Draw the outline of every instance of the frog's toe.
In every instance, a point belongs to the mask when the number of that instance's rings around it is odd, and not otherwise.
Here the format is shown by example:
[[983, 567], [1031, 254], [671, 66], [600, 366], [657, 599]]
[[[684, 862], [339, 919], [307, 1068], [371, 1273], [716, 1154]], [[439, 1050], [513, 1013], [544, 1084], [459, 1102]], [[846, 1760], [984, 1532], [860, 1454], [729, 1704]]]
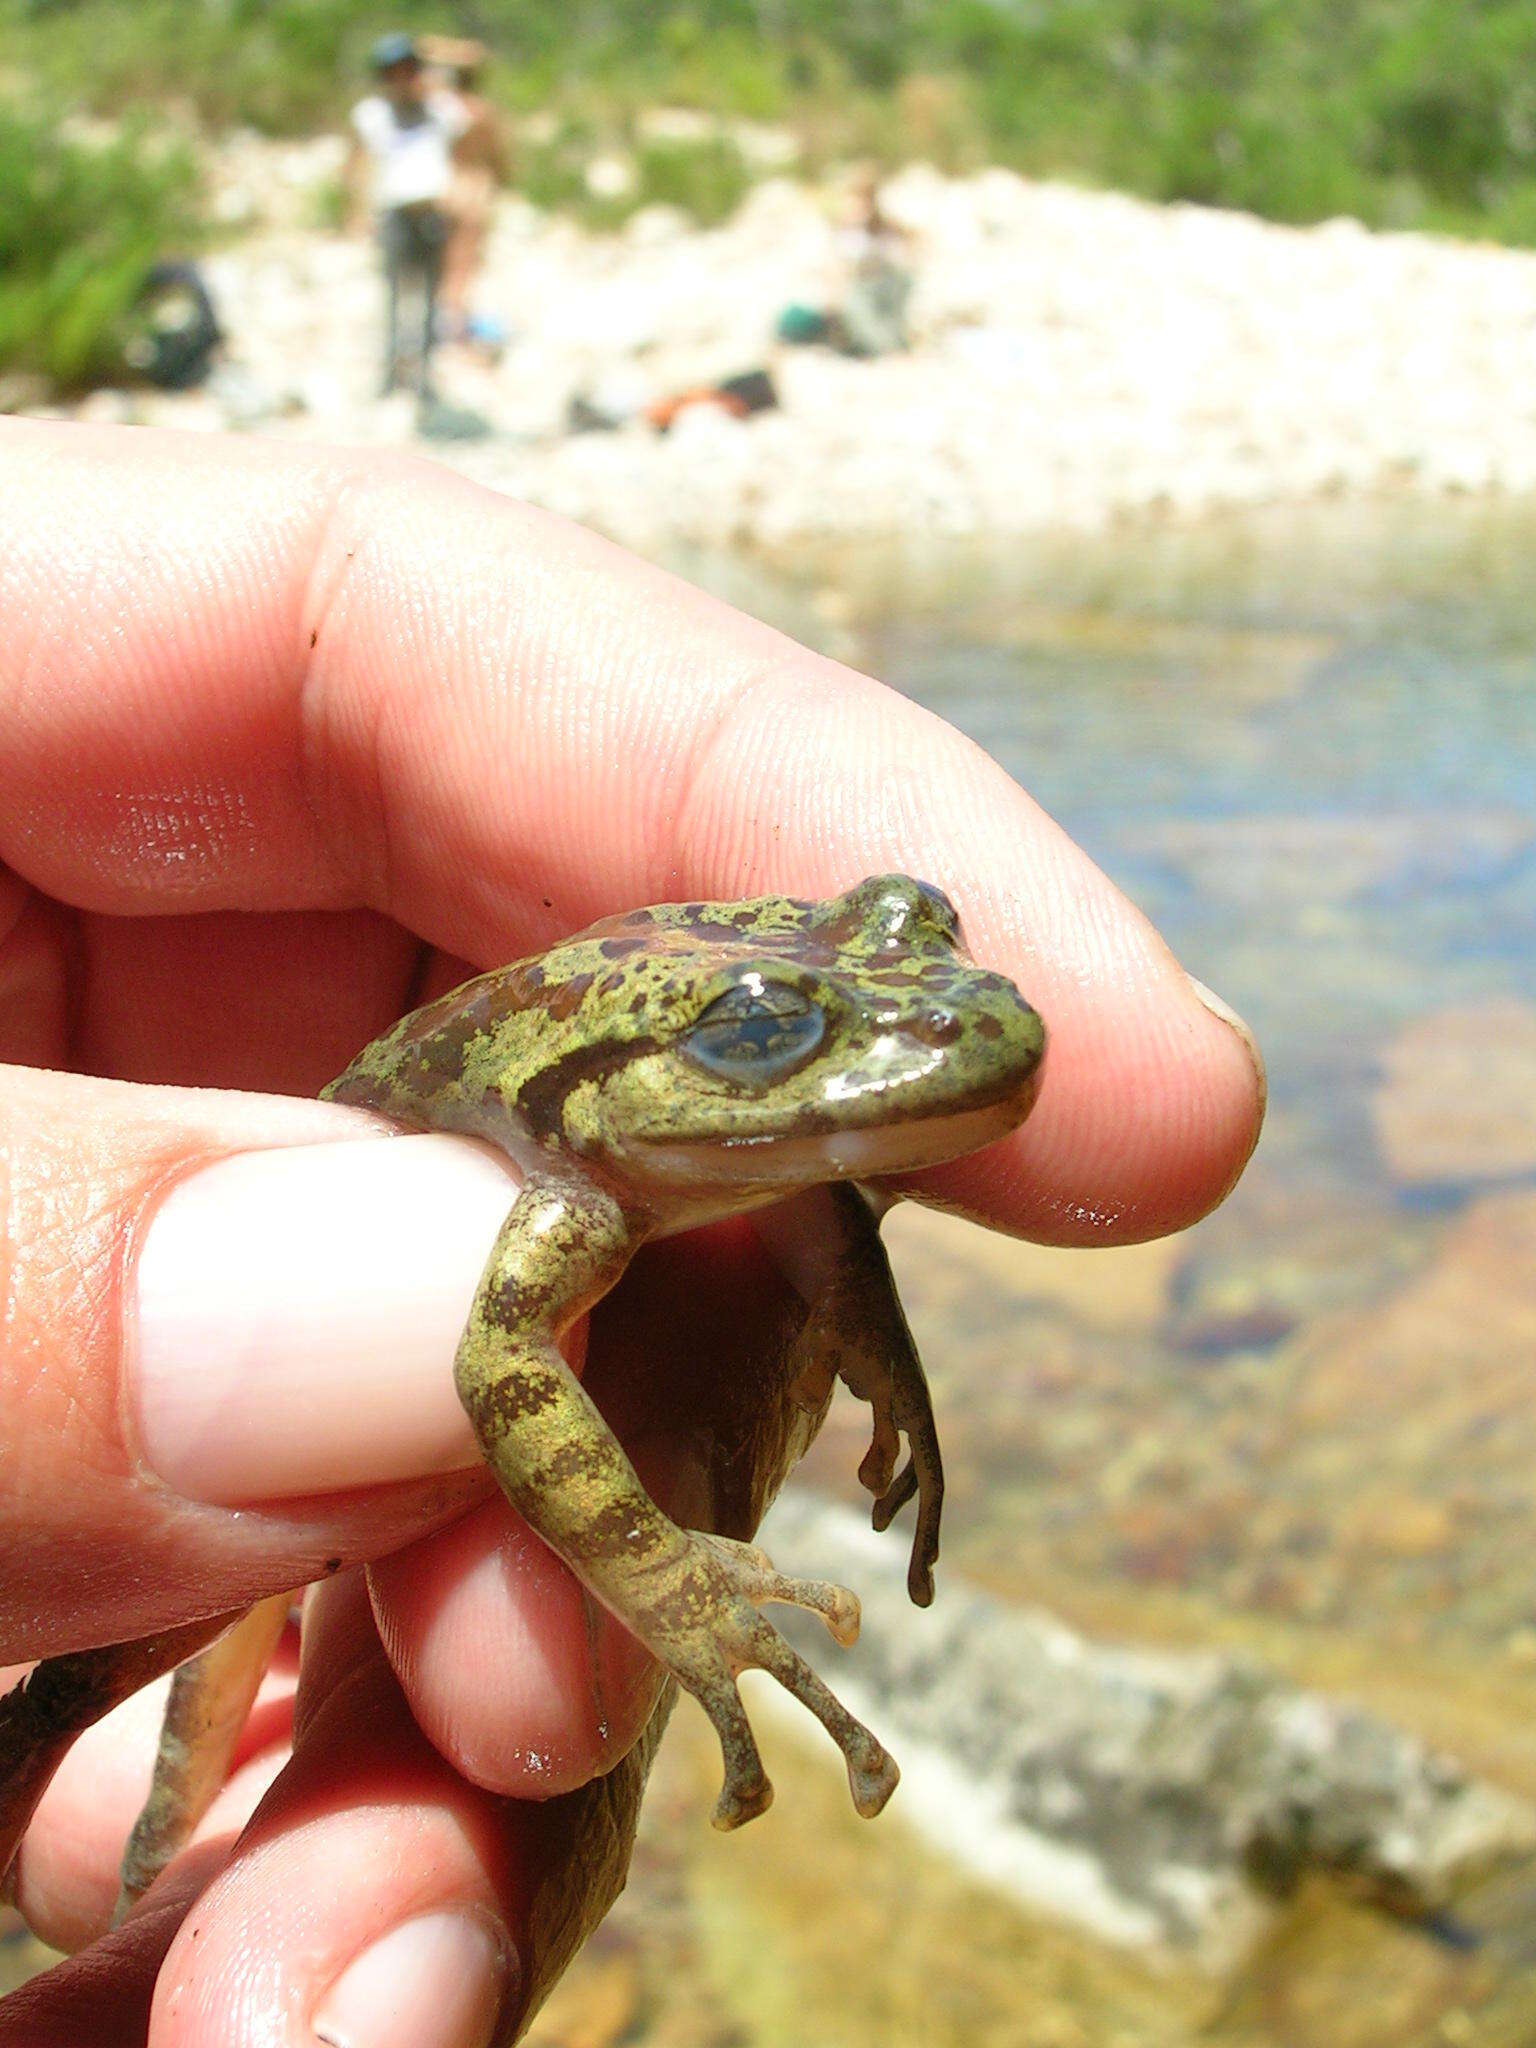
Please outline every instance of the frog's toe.
[[900, 1473], [873, 1504], [871, 1515], [872, 1525], [878, 1531], [883, 1532], [906, 1503], [919, 1489], [914, 1463], [909, 1459]]
[[766, 1811], [773, 1801], [774, 1791], [771, 1782], [764, 1775], [747, 1783], [744, 1790], [739, 1790], [728, 1781], [722, 1788], [712, 1813], [712, 1825], [721, 1832], [733, 1831]]
[[721, 1831], [732, 1831], [766, 1811], [773, 1801], [773, 1787], [765, 1772], [734, 1678], [725, 1672], [694, 1690], [711, 1721], [720, 1743], [724, 1767], [724, 1780], [712, 1816], [712, 1824]]
[[767, 1623], [762, 1624], [767, 1636], [755, 1661], [815, 1714], [843, 1751], [853, 1801], [859, 1814], [872, 1819], [884, 1808], [900, 1778], [896, 1763], [871, 1732], [853, 1717], [819, 1677]]
[[871, 1442], [858, 1471], [859, 1481], [870, 1494], [883, 1495], [890, 1486], [900, 1450], [899, 1434], [888, 1404], [875, 1407]]
[[873, 1504], [871, 1518], [874, 1529], [884, 1532], [898, 1512], [915, 1494], [919, 1500], [907, 1578], [909, 1596], [915, 1605], [926, 1608], [934, 1598], [933, 1568], [938, 1558], [944, 1487], [943, 1471], [936, 1434], [914, 1426], [908, 1432], [910, 1455], [901, 1472]]
[[845, 1648], [857, 1641], [862, 1615], [857, 1595], [836, 1583], [788, 1576], [777, 1571], [768, 1555], [759, 1547], [720, 1537], [701, 1535], [697, 1539], [724, 1562], [737, 1589], [753, 1604], [765, 1601], [797, 1606], [819, 1614], [832, 1637]]

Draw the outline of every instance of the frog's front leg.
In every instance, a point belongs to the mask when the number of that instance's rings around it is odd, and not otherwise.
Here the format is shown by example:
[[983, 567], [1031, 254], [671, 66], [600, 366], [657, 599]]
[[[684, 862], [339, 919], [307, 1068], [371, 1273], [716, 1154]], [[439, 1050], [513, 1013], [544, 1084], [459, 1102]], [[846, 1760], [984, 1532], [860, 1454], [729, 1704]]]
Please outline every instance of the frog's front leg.
[[456, 1386], [490, 1465], [509, 1500], [591, 1591], [705, 1707], [722, 1745], [726, 1778], [714, 1815], [716, 1826], [732, 1828], [764, 1810], [772, 1795], [735, 1683], [743, 1668], [763, 1667], [815, 1712], [843, 1750], [858, 1811], [878, 1813], [898, 1781], [895, 1764], [756, 1609], [759, 1600], [792, 1603], [819, 1612], [836, 1639], [851, 1643], [858, 1630], [855, 1596], [829, 1584], [781, 1577], [760, 1550], [680, 1528], [654, 1504], [607, 1424], [560, 1354], [557, 1341], [566, 1329], [617, 1282], [639, 1236], [613, 1199], [584, 1185], [533, 1181], [523, 1189], [498, 1237], [477, 1291], [455, 1363]]
[[[872, 1199], [851, 1182], [818, 1187], [762, 1213], [757, 1228], [784, 1271], [806, 1298], [810, 1312], [796, 1344], [796, 1370], [806, 1406], [818, 1407], [838, 1377], [873, 1410], [872, 1442], [858, 1470], [861, 1483], [875, 1496], [871, 1520], [882, 1532], [914, 1493], [918, 1501], [907, 1586], [914, 1605], [932, 1604], [944, 1490], [942, 1458], [927, 1382], [879, 1233], [879, 1214]], [[895, 1466], [904, 1434], [909, 1455], [898, 1475]]]

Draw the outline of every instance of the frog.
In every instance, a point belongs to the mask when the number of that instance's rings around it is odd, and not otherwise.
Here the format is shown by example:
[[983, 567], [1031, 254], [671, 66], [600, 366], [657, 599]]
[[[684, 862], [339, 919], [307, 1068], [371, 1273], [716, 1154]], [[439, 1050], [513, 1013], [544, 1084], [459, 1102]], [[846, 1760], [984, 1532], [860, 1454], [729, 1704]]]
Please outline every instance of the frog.
[[[932, 1601], [945, 1479], [929, 1389], [880, 1239], [880, 1218], [912, 1176], [1009, 1135], [1033, 1108], [1042, 1075], [1046, 1027], [1011, 979], [971, 960], [952, 901], [933, 884], [890, 872], [823, 900], [784, 896], [658, 904], [609, 916], [540, 953], [480, 975], [398, 1020], [321, 1092], [407, 1131], [452, 1133], [492, 1145], [512, 1163], [521, 1184], [482, 1271], [453, 1363], [455, 1384], [481, 1453], [509, 1503], [711, 1720], [724, 1768], [713, 1822], [731, 1830], [763, 1813], [773, 1794], [737, 1685], [742, 1670], [762, 1668], [817, 1717], [841, 1751], [856, 1812], [878, 1815], [899, 1780], [895, 1760], [760, 1610], [776, 1602], [810, 1610], [843, 1646], [857, 1637], [859, 1602], [844, 1586], [780, 1573], [758, 1545], [680, 1526], [657, 1505], [565, 1356], [564, 1339], [616, 1285], [641, 1245], [748, 1212], [805, 1305], [793, 1362], [793, 1400], [818, 1422], [838, 1381], [872, 1407], [871, 1443], [859, 1470], [879, 1530], [915, 1500], [907, 1590], [919, 1607]], [[209, 1804], [289, 1608], [286, 1594], [260, 1603], [187, 1658], [187, 1630], [116, 1649], [120, 1666], [136, 1684], [153, 1668], [176, 1668], [149, 1799], [125, 1851], [121, 1910], [144, 1891]], [[127, 1689], [101, 1650], [47, 1662], [34, 1675], [33, 1782], [49, 1768], [35, 1737], [52, 1701], [51, 1743]], [[0, 1767], [0, 1789], [27, 1776]]]

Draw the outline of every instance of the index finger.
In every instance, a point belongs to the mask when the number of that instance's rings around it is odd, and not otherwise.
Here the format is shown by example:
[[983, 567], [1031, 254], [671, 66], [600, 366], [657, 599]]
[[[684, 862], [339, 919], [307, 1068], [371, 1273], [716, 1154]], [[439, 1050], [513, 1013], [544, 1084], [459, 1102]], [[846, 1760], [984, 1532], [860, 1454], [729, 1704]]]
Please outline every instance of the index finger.
[[0, 568], [0, 860], [65, 902], [109, 913], [372, 905], [477, 964], [514, 958], [617, 908], [677, 897], [831, 893], [872, 872], [899, 868], [940, 884], [957, 900], [974, 953], [1013, 977], [1046, 1019], [1052, 1047], [1039, 1107], [1020, 1134], [935, 1178], [933, 1189], [1003, 1227], [1068, 1242], [1127, 1240], [1180, 1227], [1213, 1205], [1237, 1177], [1258, 1133], [1263, 1080], [1249, 1039], [1204, 1002], [1149, 924], [984, 752], [919, 707], [562, 521], [416, 461], [254, 443], [13, 421], [0, 430], [0, 524], [12, 539]]

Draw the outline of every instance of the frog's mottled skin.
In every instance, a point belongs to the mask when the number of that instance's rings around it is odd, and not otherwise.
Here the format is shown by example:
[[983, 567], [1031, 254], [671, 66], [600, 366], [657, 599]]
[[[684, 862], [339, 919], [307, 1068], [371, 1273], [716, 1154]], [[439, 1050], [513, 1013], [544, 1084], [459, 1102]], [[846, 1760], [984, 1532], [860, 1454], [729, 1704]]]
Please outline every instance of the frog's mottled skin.
[[[850, 1181], [927, 1167], [1004, 1135], [1027, 1114], [1037, 1086], [1044, 1028], [1010, 982], [967, 959], [953, 908], [935, 889], [887, 875], [820, 904], [784, 898], [659, 906], [611, 919], [531, 960], [484, 975], [406, 1018], [363, 1052], [324, 1093], [414, 1128], [462, 1132], [493, 1143], [515, 1161], [524, 1182], [485, 1267], [455, 1362], [456, 1383], [487, 1459], [510, 1502], [711, 1715], [726, 1761], [716, 1823], [730, 1828], [760, 1812], [772, 1797], [735, 1685], [743, 1667], [762, 1666], [814, 1710], [843, 1749], [858, 1810], [878, 1813], [896, 1783], [895, 1764], [758, 1612], [759, 1601], [787, 1601], [817, 1610], [839, 1641], [854, 1638], [858, 1603], [839, 1587], [781, 1577], [758, 1549], [680, 1528], [657, 1508], [560, 1352], [560, 1336], [614, 1286], [640, 1243], [772, 1202], [764, 1228], [808, 1306], [796, 1357], [799, 1398], [816, 1409], [839, 1376], [874, 1407], [874, 1438], [861, 1470], [880, 1527], [915, 1493], [919, 1512], [908, 1584], [920, 1605], [931, 1598], [942, 1476], [928, 1393], [880, 1246], [874, 1212]], [[173, 1724], [161, 1752], [162, 1811], [148, 1810], [128, 1876], [135, 1891], [183, 1830], [185, 1758]], [[180, 1673], [171, 1721], [191, 1728], [208, 1716], [196, 1664]], [[908, 1437], [908, 1463], [893, 1479], [901, 1431]]]

